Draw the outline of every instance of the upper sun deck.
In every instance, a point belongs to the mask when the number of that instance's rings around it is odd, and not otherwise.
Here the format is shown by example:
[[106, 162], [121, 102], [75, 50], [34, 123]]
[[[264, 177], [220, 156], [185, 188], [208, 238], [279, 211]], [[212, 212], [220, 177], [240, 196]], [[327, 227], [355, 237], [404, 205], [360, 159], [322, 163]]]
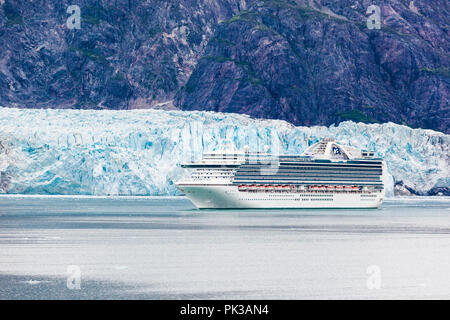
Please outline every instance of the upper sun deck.
[[245, 152], [239, 151], [235, 146], [231, 144], [231, 146], [227, 148], [209, 152], [203, 153], [203, 156], [201, 160], [196, 162], [186, 163], [181, 164], [181, 167], [186, 168], [207, 168], [228, 167], [232, 168], [239, 167], [245, 160]]
[[359, 149], [350, 146], [339, 144], [333, 138], [326, 138], [308, 147], [301, 155], [275, 155], [267, 153], [268, 147], [265, 148], [265, 152], [249, 152], [247, 145], [243, 151], [239, 151], [233, 144], [230, 148], [205, 153], [200, 161], [188, 163], [184, 163], [180, 166], [187, 168], [193, 168], [238, 167], [244, 163], [265, 163], [273, 161], [286, 163], [311, 162], [350, 162], [359, 163], [366, 162], [366, 163], [383, 161], [381, 158], [374, 158], [374, 152]]

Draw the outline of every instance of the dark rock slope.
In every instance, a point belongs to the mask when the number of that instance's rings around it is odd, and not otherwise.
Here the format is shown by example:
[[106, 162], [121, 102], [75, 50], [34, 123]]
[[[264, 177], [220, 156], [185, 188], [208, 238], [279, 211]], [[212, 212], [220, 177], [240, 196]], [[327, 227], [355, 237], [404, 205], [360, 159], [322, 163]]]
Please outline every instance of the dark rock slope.
[[[146, 107], [172, 99], [175, 93], [187, 80], [219, 21], [232, 17], [240, 11], [240, 0], [173, 0], [169, 1], [153, 0], [42, 0], [38, 1], [0, 0], [0, 105], [24, 107], [56, 107], [121, 109]], [[66, 11], [71, 4], [80, 6], [81, 29], [69, 29], [65, 24], [70, 15]]]
[[[407, 1], [357, 1], [353, 0], [327, 1], [269, 1], [258, 1], [230, 19], [221, 23], [185, 87], [177, 95], [176, 104], [187, 111], [196, 109], [243, 113], [258, 117], [283, 119], [298, 125], [329, 125], [347, 119], [366, 122], [382, 122], [391, 121], [413, 127], [431, 128], [449, 133], [449, 87], [450, 79], [449, 2], [445, 0]], [[381, 8], [381, 29], [368, 29], [366, 11], [371, 3], [378, 3]]]
[[[327, 125], [348, 119], [367, 122], [393, 121], [415, 127], [430, 128], [449, 133], [449, 93], [450, 71], [449, 2], [445, 0], [335, 0], [169, 0], [75, 0], [0, 0], [0, 106], [34, 107], [120, 109], [142, 108], [173, 100], [177, 107], [187, 110], [207, 110], [244, 113], [257, 117], [284, 119], [298, 125]], [[368, 30], [366, 9], [373, 3], [381, 7], [381, 29]], [[68, 6], [77, 4], [81, 10], [81, 29], [69, 30], [66, 25]]]

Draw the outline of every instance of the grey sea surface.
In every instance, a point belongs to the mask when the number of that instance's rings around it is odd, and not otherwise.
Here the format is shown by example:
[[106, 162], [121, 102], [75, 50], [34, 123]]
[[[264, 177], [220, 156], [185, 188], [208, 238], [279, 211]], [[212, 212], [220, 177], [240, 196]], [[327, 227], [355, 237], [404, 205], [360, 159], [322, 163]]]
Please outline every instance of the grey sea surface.
[[18, 196], [4, 195], [0, 197], [0, 299], [404, 299], [450, 299], [450, 197], [425, 198], [394, 198], [386, 200], [380, 209], [322, 210], [197, 210], [186, 197], [128, 197]]

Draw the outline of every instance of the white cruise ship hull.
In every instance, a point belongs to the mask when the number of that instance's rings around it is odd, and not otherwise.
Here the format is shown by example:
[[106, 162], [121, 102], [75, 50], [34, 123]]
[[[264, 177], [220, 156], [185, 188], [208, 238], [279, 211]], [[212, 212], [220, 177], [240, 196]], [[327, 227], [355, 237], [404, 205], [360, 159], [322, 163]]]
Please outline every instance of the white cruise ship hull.
[[383, 200], [384, 192], [365, 193], [357, 192], [307, 192], [259, 192], [239, 191], [237, 185], [215, 185], [185, 184], [181, 183], [176, 185], [194, 204], [198, 209], [206, 209], [210, 208], [221, 209], [246, 208], [352, 208], [376, 208], [380, 206]]

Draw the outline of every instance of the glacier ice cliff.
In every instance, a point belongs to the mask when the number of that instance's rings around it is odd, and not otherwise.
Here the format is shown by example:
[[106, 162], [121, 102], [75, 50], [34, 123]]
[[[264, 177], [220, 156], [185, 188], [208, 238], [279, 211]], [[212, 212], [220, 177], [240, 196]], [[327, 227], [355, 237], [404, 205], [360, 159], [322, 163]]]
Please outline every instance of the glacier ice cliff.
[[450, 136], [430, 130], [415, 129], [391, 123], [379, 124], [366, 124], [347, 121], [335, 126], [296, 127], [284, 121], [253, 119], [245, 115], [192, 111], [137, 110], [127, 111], [114, 111], [30, 109], [0, 108], [0, 193], [29, 194], [125, 195], [175, 195], [179, 193], [172, 183], [188, 173], [178, 165], [185, 161], [200, 159], [202, 152], [219, 149], [225, 141], [232, 140], [238, 149], [247, 144], [252, 151], [262, 150], [267, 144], [271, 152], [290, 153], [300, 153], [310, 144], [324, 137], [335, 137], [339, 142], [374, 151], [386, 160], [390, 176], [387, 187], [388, 195], [394, 195], [394, 188], [400, 193], [427, 194], [448, 193], [450, 184], [449, 169], [450, 157], [449, 152]]

